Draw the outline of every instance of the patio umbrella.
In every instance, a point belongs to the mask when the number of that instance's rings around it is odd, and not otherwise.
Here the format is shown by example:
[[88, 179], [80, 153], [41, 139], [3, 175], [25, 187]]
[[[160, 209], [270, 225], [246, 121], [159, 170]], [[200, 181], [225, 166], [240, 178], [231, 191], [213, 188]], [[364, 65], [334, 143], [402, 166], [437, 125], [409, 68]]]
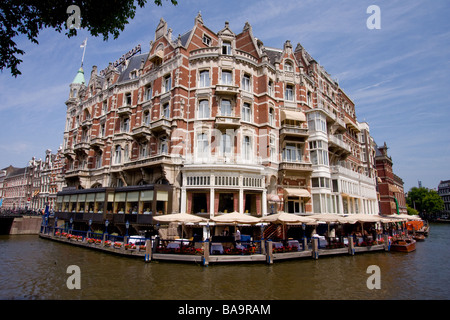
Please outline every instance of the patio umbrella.
[[[281, 211], [276, 214], [269, 215], [262, 218], [261, 219], [262, 222], [270, 222], [276, 224], [282, 224], [284, 230], [285, 226], [285, 225], [294, 224], [317, 224], [316, 220], [308, 217], [284, 212]], [[282, 233], [285, 234], [285, 232]]]
[[308, 217], [317, 220], [315, 221], [320, 221], [328, 223], [349, 223], [351, 220], [344, 217], [340, 216], [336, 214], [330, 214], [324, 213], [326, 214], [317, 214], [309, 216]]
[[174, 222], [181, 223], [182, 225], [182, 236], [183, 238], [184, 229], [184, 225], [187, 223], [194, 223], [205, 222], [208, 220], [207, 219], [197, 216], [191, 214], [183, 213], [173, 213], [173, 214], [154, 216], [153, 219], [159, 222], [168, 222], [166, 223]]
[[211, 220], [218, 223], [229, 224], [253, 224], [260, 223], [261, 219], [246, 214], [240, 213], [235, 211], [235, 212], [230, 213], [212, 217]]
[[266, 216], [262, 218], [261, 217], [261, 222], [271, 222], [277, 224], [295, 224], [312, 223], [316, 221], [316, 220], [306, 216], [302, 216], [294, 214], [283, 212], [279, 212], [276, 214], [274, 214]]

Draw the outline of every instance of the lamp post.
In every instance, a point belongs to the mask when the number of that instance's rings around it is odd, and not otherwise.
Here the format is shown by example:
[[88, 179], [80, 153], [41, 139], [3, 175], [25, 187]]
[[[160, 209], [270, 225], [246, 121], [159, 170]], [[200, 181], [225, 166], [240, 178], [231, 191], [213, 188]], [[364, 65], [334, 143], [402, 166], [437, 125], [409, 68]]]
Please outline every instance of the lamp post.
[[128, 231], [130, 224], [128, 220], [127, 220], [125, 225], [126, 227], [126, 235], [128, 238]]
[[90, 219], [88, 223], [89, 225], [89, 232], [91, 232], [92, 219]]
[[105, 222], [105, 233], [108, 234], [107, 227], [108, 229], [109, 222], [107, 219]]
[[73, 218], [70, 218], [69, 224], [70, 222], [69, 229], [72, 230], [73, 228]]

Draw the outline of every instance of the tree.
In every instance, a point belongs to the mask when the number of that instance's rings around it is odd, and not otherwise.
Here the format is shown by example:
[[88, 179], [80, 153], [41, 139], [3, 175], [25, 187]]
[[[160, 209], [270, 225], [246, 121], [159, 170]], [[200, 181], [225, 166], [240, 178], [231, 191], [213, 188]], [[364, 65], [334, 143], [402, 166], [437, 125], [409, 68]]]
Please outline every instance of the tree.
[[413, 187], [408, 193], [406, 200], [409, 207], [416, 209], [422, 216], [430, 216], [436, 214], [444, 209], [444, 203], [442, 199], [436, 191], [432, 190], [422, 187], [421, 188]]
[[[71, 14], [67, 12], [69, 6], [76, 5], [80, 10], [79, 18], [80, 28], [88, 30], [92, 36], [102, 35], [105, 42], [111, 35], [116, 39], [124, 29], [129, 20], [134, 18], [137, 9], [135, 2], [141, 8], [145, 6], [147, 0], [31, 0], [0, 0], [0, 70], [9, 69], [12, 75], [16, 77], [21, 74], [17, 66], [23, 61], [17, 57], [26, 53], [18, 47], [13, 38], [21, 34], [26, 36], [32, 42], [38, 44], [37, 38], [41, 29], [52, 28], [59, 32], [66, 30], [66, 37], [77, 36], [77, 29], [66, 25]], [[156, 5], [162, 6], [162, 0], [153, 0]], [[177, 0], [170, 0], [173, 5], [177, 5]]]

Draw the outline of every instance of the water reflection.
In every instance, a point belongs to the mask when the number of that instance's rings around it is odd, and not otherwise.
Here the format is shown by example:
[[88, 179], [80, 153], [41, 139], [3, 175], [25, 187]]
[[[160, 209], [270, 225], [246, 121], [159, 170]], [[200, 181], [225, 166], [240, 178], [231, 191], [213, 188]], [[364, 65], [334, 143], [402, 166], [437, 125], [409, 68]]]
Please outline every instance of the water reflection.
[[[190, 299], [194, 300], [215, 299], [227, 300], [240, 299], [286, 300], [315, 299], [448, 299], [450, 292], [450, 272], [447, 266], [450, 256], [449, 237], [450, 225], [433, 224], [430, 235], [425, 242], [417, 243], [417, 250], [410, 254], [381, 252], [320, 258], [316, 260], [311, 259], [279, 262], [272, 264], [249, 264], [211, 265], [207, 267], [190, 263], [154, 262], [147, 264], [141, 260], [115, 256], [40, 239], [36, 236], [0, 236], [0, 299], [7, 299], [138, 299], [167, 300]], [[65, 283], [69, 276], [66, 272], [68, 265], [78, 265], [81, 270], [81, 290], [69, 290]], [[369, 290], [365, 284], [369, 275], [366, 271], [369, 265], [378, 265], [381, 270], [381, 290]]]

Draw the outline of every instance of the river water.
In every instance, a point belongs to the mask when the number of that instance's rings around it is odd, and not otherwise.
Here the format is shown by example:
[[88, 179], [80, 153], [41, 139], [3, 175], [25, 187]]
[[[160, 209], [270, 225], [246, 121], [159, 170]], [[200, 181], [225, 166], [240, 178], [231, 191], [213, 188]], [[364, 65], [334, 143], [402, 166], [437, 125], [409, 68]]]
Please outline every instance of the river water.
[[[420, 299], [447, 300], [450, 296], [450, 269], [448, 265], [450, 258], [450, 224], [431, 224], [431, 235], [423, 242], [416, 243], [416, 252], [408, 253], [378, 252], [351, 255], [320, 257], [316, 260], [308, 259], [288, 261], [276, 261], [273, 265], [261, 264], [226, 264], [203, 266], [191, 263], [150, 262], [145, 264], [142, 259], [126, 258], [41, 239], [36, 235], [0, 236], [0, 299], [29, 300], [129, 300], [133, 299], [160, 300], [300, 300], [320, 299], [335, 300]], [[368, 289], [367, 280], [372, 274], [366, 271], [371, 264], [380, 267], [380, 289]], [[70, 265], [79, 266], [81, 289], [68, 289], [67, 282], [72, 273], [67, 270]]]

